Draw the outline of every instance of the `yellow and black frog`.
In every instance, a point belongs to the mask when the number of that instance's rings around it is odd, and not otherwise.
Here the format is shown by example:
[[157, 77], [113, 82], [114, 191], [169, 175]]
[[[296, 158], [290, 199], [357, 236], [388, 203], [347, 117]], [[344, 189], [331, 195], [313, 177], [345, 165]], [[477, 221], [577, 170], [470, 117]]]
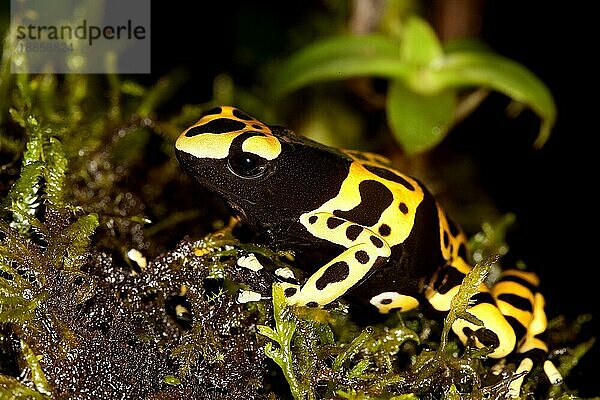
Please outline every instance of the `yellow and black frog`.
[[[223, 106], [210, 110], [196, 123], [184, 131], [175, 143], [176, 154], [185, 171], [200, 184], [221, 196], [239, 217], [272, 243], [295, 251], [301, 264], [311, 274], [303, 285], [281, 282], [288, 304], [318, 308], [343, 296], [353, 302], [363, 304], [382, 314], [415, 309], [423, 297], [438, 311], [449, 311], [451, 301], [471, 267], [468, 263], [465, 234], [449, 218], [427, 189], [417, 180], [395, 170], [386, 158], [376, 154], [331, 148], [297, 135], [285, 128], [268, 125], [233, 107]], [[494, 350], [489, 357], [502, 358], [514, 351], [523, 356], [517, 372], [530, 371], [536, 361], [542, 363], [550, 382], [556, 385], [562, 381], [561, 375], [547, 357], [547, 346], [539, 337], [547, 328], [543, 294], [538, 292], [538, 278], [531, 272], [507, 269], [491, 289], [482, 284], [468, 311], [484, 322], [482, 327], [460, 319], [451, 327], [464, 344], [472, 336], [479, 345], [491, 346]], [[513, 382], [510, 394], [518, 396], [522, 378]]]

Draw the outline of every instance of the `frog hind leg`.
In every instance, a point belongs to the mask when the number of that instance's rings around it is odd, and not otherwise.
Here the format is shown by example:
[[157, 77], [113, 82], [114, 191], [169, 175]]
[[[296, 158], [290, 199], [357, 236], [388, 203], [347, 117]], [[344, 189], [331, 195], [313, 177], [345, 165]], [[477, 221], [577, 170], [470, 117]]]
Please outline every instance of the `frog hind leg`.
[[534, 273], [518, 270], [510, 269], [504, 271], [492, 289], [492, 294], [505, 317], [519, 334], [520, 339], [517, 348], [517, 353], [521, 360], [516, 372], [523, 375], [511, 382], [509, 389], [509, 396], [514, 398], [519, 396], [524, 377], [532, 370], [535, 365], [543, 365], [543, 369], [550, 383], [554, 385], [562, 383], [563, 379], [559, 371], [548, 358], [548, 348], [542, 337], [547, 327], [547, 318], [544, 310], [545, 302], [543, 295], [537, 291], [539, 279]]
[[301, 305], [311, 307], [323, 306], [339, 298], [354, 286], [358, 284], [367, 277], [376, 269], [387, 262], [391, 254], [391, 249], [383, 238], [368, 228], [324, 212], [303, 214], [300, 221], [313, 235], [321, 237], [327, 235], [327, 239], [346, 248], [340, 254], [313, 273], [302, 286], [288, 283], [278, 283], [284, 290], [287, 303], [291, 305]]
[[[494, 350], [488, 357], [499, 358], [507, 356], [515, 350], [521, 360], [516, 372], [520, 376], [512, 381], [509, 387], [509, 396], [518, 398], [524, 378], [535, 365], [542, 364], [546, 375], [552, 384], [562, 383], [562, 376], [552, 362], [547, 359], [549, 349], [541, 337], [548, 325], [544, 309], [544, 298], [537, 290], [539, 280], [534, 273], [517, 270], [506, 270], [490, 290], [482, 284], [478, 293], [471, 298], [472, 303], [467, 311], [474, 315], [484, 323], [484, 329], [461, 319], [454, 322], [452, 329], [465, 344], [469, 336], [473, 336], [483, 345], [492, 346]], [[457, 293], [463, 278], [470, 271], [470, 266], [458, 257], [439, 270], [426, 290], [425, 295], [434, 308], [440, 311], [448, 311], [453, 297]]]
[[[488, 355], [493, 358], [501, 358], [512, 352], [516, 346], [516, 334], [498, 307], [487, 286], [482, 283], [478, 292], [471, 299], [467, 311], [483, 322], [483, 326], [476, 325], [463, 319], [458, 319], [453, 323], [452, 329], [464, 345], [470, 337], [474, 337], [479, 347], [488, 346], [494, 350]], [[451, 301], [457, 293], [466, 274], [471, 270], [471, 266], [460, 257], [457, 257], [440, 269], [433, 277], [425, 292], [425, 296], [431, 305], [438, 311], [446, 312], [450, 310]]]

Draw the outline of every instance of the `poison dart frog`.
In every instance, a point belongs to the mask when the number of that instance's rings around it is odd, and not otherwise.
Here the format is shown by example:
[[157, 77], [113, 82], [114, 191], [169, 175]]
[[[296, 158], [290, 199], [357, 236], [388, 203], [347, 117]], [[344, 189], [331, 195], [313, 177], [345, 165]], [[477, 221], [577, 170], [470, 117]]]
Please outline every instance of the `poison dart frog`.
[[[414, 309], [423, 297], [438, 311], [449, 311], [451, 301], [471, 267], [468, 262], [465, 234], [448, 216], [424, 185], [417, 180], [394, 169], [386, 158], [377, 154], [331, 148], [295, 134], [290, 129], [268, 125], [234, 107], [222, 106], [210, 110], [196, 123], [185, 130], [175, 142], [176, 155], [184, 170], [201, 185], [221, 196], [236, 215], [274, 244], [293, 249], [301, 260], [308, 260], [302, 268], [313, 274], [301, 285], [281, 282], [288, 304], [312, 307], [323, 306], [343, 296], [351, 301], [364, 304], [383, 314]], [[547, 328], [543, 294], [538, 292], [538, 278], [534, 273], [507, 269], [490, 289], [482, 283], [468, 310], [483, 322], [482, 327], [460, 319], [453, 324], [453, 330], [464, 344], [471, 335], [478, 345], [493, 347], [492, 358], [502, 358], [515, 351], [522, 356], [517, 372], [528, 372], [539, 361], [552, 384], [559, 384], [563, 378], [547, 356], [547, 346], [539, 337]], [[523, 377], [512, 382], [511, 395], [518, 396]]]

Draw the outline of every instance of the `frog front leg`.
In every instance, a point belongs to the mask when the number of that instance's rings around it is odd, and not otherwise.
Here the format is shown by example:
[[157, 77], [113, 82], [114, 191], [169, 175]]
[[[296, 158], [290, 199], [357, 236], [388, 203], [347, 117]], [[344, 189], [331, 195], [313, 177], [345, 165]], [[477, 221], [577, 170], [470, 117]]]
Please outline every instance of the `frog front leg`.
[[387, 242], [379, 235], [368, 228], [325, 212], [304, 213], [300, 218], [300, 223], [314, 236], [346, 248], [343, 252], [317, 270], [302, 286], [286, 283], [278, 283], [283, 287], [287, 302], [291, 305], [302, 305], [313, 307], [325, 305], [344, 295], [347, 291], [367, 277], [370, 273], [387, 261], [391, 254], [391, 249]]

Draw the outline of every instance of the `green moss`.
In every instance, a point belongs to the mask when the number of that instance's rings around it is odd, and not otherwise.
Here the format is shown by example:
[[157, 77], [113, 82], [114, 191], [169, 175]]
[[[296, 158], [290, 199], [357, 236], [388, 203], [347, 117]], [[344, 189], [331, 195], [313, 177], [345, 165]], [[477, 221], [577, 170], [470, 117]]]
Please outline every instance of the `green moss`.
[[[331, 311], [287, 308], [283, 294], [275, 290], [273, 294], [274, 327], [260, 326], [258, 332], [273, 341], [266, 344], [265, 353], [281, 368], [295, 398], [324, 398], [373, 399], [426, 398], [441, 396], [446, 399], [466, 399], [499, 398], [506, 396], [515, 366], [509, 360], [502, 373], [492, 373], [493, 360], [486, 359], [491, 349], [477, 349], [472, 342], [463, 347], [450, 332], [455, 319], [462, 318], [476, 324], [482, 324], [466, 310], [470, 300], [486, 277], [492, 265], [498, 261], [498, 257], [489, 257], [476, 265], [466, 277], [441, 328], [421, 314], [404, 314], [402, 319], [395, 315], [380, 323], [360, 330], [348, 319], [348, 315], [335, 308]], [[543, 373], [538, 367], [529, 377], [523, 387], [524, 396], [533, 395], [537, 398], [555, 398], [568, 395], [577, 398], [566, 386], [549, 387], [542, 377]], [[580, 344], [559, 360], [560, 369], [564, 376], [568, 376], [569, 371], [593, 344], [591, 340]], [[355, 333], [341, 340], [339, 334], [326, 341], [319, 337], [319, 331], [334, 332], [338, 330]], [[551, 325], [550, 338], [557, 327]], [[421, 349], [422, 344], [433, 350]], [[313, 345], [306, 345], [306, 337]], [[571, 326], [567, 331], [574, 332]]]
[[[297, 327], [297, 323], [286, 308], [285, 303], [285, 298], [282, 287], [277, 286], [273, 286], [273, 303], [274, 309], [275, 329], [262, 325], [257, 326], [258, 332], [272, 340], [279, 346], [275, 348], [272, 343], [267, 343], [264, 350], [266, 355], [277, 363], [282, 370], [292, 393], [295, 398], [315, 398], [315, 395], [310, 386], [306, 385], [306, 381], [302, 382], [301, 377], [299, 378], [294, 368], [297, 363], [294, 359], [292, 349], [292, 340]], [[305, 372], [310, 363], [305, 362], [304, 368]]]

